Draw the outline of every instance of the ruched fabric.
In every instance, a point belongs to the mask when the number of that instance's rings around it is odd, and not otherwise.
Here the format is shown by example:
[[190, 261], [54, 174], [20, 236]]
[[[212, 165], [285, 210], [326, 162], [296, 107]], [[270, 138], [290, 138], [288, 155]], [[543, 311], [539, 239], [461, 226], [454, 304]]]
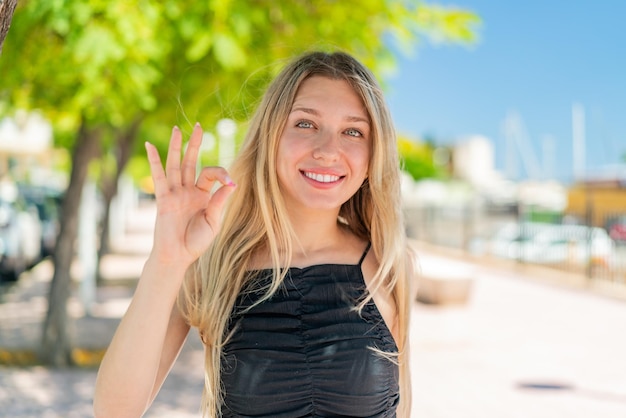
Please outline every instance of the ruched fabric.
[[[235, 306], [230, 328], [234, 332], [224, 349], [222, 361], [222, 378], [225, 400], [222, 411], [223, 417], [272, 417], [276, 418], [319, 417], [394, 417], [399, 397], [398, 381], [399, 373], [397, 365], [371, 348], [395, 354], [397, 347], [374, 302], [370, 301], [360, 314], [354, 308], [364, 294], [365, 286], [360, 263], [356, 265], [317, 265], [304, 268], [291, 268], [281, 287], [271, 299], [247, 310], [259, 297], [258, 293], [242, 293]], [[262, 270], [254, 280], [269, 283], [271, 270]]]

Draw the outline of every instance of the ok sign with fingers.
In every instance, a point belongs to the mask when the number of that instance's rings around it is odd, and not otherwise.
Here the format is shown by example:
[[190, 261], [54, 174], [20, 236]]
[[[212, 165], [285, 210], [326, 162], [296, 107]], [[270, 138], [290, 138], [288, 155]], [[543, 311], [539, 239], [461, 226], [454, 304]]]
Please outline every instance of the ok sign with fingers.
[[[152, 144], [145, 142], [155, 192], [157, 211], [153, 249], [151, 256], [157, 258], [161, 264], [177, 264], [185, 268], [195, 261], [209, 246], [220, 229], [222, 212], [227, 199], [236, 187], [223, 167], [204, 167], [197, 177], [196, 167], [203, 134], [202, 129], [197, 122], [194, 128], [181, 162], [182, 134], [178, 127], [173, 128], [164, 169], [157, 150]], [[214, 182], [222, 183], [220, 187], [213, 191]]]

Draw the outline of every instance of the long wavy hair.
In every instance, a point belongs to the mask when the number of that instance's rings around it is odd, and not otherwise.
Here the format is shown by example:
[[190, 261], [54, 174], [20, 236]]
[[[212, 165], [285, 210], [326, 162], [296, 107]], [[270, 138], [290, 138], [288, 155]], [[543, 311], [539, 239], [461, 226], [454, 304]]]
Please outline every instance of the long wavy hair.
[[250, 124], [242, 147], [229, 172], [237, 185], [226, 209], [221, 230], [208, 250], [189, 270], [179, 298], [179, 305], [190, 325], [197, 327], [205, 346], [205, 386], [203, 396], [203, 414], [210, 417], [219, 416], [223, 400], [220, 375], [222, 350], [228, 338], [226, 330], [235, 301], [243, 288], [251, 285], [249, 270], [253, 254], [263, 248], [269, 252], [274, 273], [271, 287], [263, 289], [265, 301], [278, 289], [286, 273], [281, 267], [290, 265], [292, 250], [297, 244], [277, 179], [277, 150], [279, 141], [299, 88], [303, 81], [312, 76], [320, 76], [346, 81], [362, 100], [371, 121], [372, 150], [368, 176], [362, 186], [340, 209], [340, 220], [356, 235], [370, 242], [379, 266], [366, 295], [357, 308], [362, 308], [377, 291], [390, 292], [397, 305], [398, 353], [384, 353], [400, 366], [400, 404], [397, 411], [399, 417], [409, 417], [410, 398], [408, 321], [411, 305], [409, 283], [412, 270], [401, 210], [399, 160], [393, 123], [381, 89], [373, 74], [352, 56], [342, 52], [311, 52], [299, 57], [286, 66], [269, 86]]

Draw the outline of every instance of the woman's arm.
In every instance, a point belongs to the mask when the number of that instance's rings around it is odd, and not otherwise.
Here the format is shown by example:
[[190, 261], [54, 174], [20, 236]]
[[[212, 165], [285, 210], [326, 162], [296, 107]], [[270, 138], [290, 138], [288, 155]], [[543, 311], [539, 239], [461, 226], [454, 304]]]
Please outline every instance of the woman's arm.
[[[234, 185], [223, 168], [217, 167], [204, 168], [196, 180], [196, 163], [202, 139], [202, 129], [196, 124], [181, 162], [182, 135], [178, 127], [173, 130], [164, 171], [157, 149], [150, 144], [145, 144], [155, 187], [157, 211], [153, 248], [141, 274], [133, 299], [112, 340], [98, 372], [94, 402], [94, 411], [97, 418], [110, 417], [140, 417], [155, 397], [179, 352], [188, 333], [189, 328], [176, 306], [176, 300], [187, 269], [209, 246], [220, 229], [222, 212], [226, 199], [234, 189]], [[217, 181], [223, 185], [212, 193], [213, 186]]]
[[167, 280], [158, 266], [148, 261], [145, 266], [132, 301], [112, 340], [103, 360], [97, 377], [94, 401], [94, 412], [96, 418], [117, 417], [141, 417], [154, 399], [180, 351], [189, 330], [175, 303], [177, 289], [170, 289], [172, 280]]

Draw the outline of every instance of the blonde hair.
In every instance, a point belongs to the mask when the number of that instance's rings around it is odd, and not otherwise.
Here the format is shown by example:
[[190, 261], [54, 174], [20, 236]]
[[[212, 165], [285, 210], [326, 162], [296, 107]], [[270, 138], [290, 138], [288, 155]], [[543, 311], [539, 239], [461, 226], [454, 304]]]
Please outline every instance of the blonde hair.
[[408, 322], [411, 304], [409, 287], [410, 267], [400, 201], [400, 179], [395, 130], [380, 87], [372, 73], [350, 55], [340, 52], [313, 52], [304, 55], [287, 65], [269, 86], [250, 124], [244, 143], [229, 172], [238, 186], [226, 209], [221, 230], [210, 248], [190, 269], [179, 299], [181, 308], [190, 324], [198, 328], [205, 346], [205, 388], [203, 396], [204, 416], [219, 417], [222, 400], [220, 371], [222, 350], [227, 340], [226, 329], [236, 299], [249, 278], [249, 268], [252, 254], [263, 247], [269, 251], [274, 273], [272, 283], [261, 301], [266, 300], [278, 289], [286, 272], [281, 266], [290, 265], [294, 236], [279, 188], [276, 171], [276, 159], [278, 143], [299, 87], [310, 76], [321, 76], [347, 81], [362, 100], [371, 120], [372, 149], [368, 177], [356, 194], [341, 207], [339, 215], [354, 234], [372, 243], [372, 251], [380, 264], [368, 293], [358, 308], [363, 307], [378, 290], [392, 293], [397, 307], [398, 353], [388, 353], [400, 366], [400, 405], [397, 411], [399, 417], [409, 417], [410, 398]]

